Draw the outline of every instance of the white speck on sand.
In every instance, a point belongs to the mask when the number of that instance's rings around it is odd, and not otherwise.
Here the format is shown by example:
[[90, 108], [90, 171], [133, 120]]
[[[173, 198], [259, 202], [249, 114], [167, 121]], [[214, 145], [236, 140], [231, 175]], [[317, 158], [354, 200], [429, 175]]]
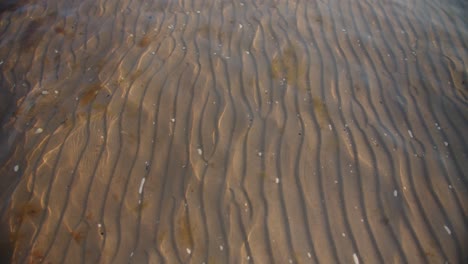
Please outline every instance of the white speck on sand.
[[243, 25], [241, 24], [239, 24], [239, 28], [242, 29], [243, 27]]
[[48, 95], [49, 93], [49, 92], [45, 90], [40, 93], [43, 95]]
[[408, 130], [408, 135], [409, 133], [410, 138], [413, 138], [413, 134], [411, 130]]
[[219, 247], [222, 252], [223, 250], [224, 249], [222, 245], [219, 246]]
[[307, 253], [308, 258], [311, 258], [312, 257], [310, 252]]
[[328, 126], [331, 132], [332, 128], [331, 124], [330, 123]]
[[448, 226], [444, 225], [444, 228], [449, 235], [451, 235], [451, 231]]
[[39, 134], [43, 132], [43, 129], [41, 128], [37, 128], [35, 132], [35, 134]]
[[393, 193], [394, 197], [397, 197], [398, 195], [398, 191], [395, 189]]
[[449, 145], [448, 142], [444, 141], [444, 145], [447, 147]]
[[341, 234], [343, 235], [341, 236], [346, 237], [346, 234], [344, 233]]
[[201, 155], [203, 154], [203, 150], [201, 148], [197, 148], [197, 152], [200, 156]]
[[262, 152], [258, 152], [258, 156], [261, 157], [262, 157], [263, 153]]
[[355, 264], [359, 264], [359, 260], [357, 255], [355, 252], [353, 255], [353, 260]]
[[147, 178], [143, 177], [140, 184], [139, 189], [139, 194], [141, 194], [143, 190], [143, 189], [146, 179]]
[[15, 165], [14, 168], [14, 172], [18, 172], [19, 170], [19, 165]]
[[172, 118], [171, 121], [173, 123], [175, 123], [175, 118]]
[[276, 184], [279, 184], [280, 180], [281, 179], [277, 178], [275, 180]]
[[191, 249], [190, 248], [186, 248], [187, 255], [188, 253], [190, 256], [191, 252]]

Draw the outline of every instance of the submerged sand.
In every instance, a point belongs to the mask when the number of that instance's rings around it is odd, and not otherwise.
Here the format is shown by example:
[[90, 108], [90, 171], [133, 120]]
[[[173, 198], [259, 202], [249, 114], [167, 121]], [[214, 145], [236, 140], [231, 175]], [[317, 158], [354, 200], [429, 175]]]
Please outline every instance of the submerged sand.
[[355, 0], [241, 1], [197, 0], [180, 1], [90, 0], [9, 1], [0, 16], [0, 108], [2, 127], [0, 145], [1, 255], [15, 263], [461, 263], [467, 260], [468, 217], [467, 139], [468, 123], [468, 26], [463, 14], [468, 9], [464, 1], [359, 1]]

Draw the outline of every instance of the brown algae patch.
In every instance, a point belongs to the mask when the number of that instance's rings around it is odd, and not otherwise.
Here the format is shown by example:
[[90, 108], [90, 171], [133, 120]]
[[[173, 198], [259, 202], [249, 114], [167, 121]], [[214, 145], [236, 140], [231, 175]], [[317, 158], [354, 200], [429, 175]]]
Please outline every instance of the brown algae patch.
[[24, 30], [20, 35], [18, 42], [19, 42], [20, 51], [27, 52], [33, 50], [44, 37], [46, 32], [50, 29], [50, 25], [55, 19], [58, 13], [53, 12], [44, 17], [34, 19], [26, 26]]
[[312, 106], [319, 125], [321, 129], [328, 126], [328, 120], [330, 120], [330, 116], [326, 105], [320, 98], [312, 98]]
[[189, 248], [190, 249], [191, 248], [192, 240], [192, 233], [190, 225], [187, 218], [182, 215], [178, 217], [176, 225], [175, 233], [175, 237], [176, 241], [178, 241], [183, 249]]
[[273, 79], [277, 80], [281, 80], [286, 79], [288, 83], [292, 85], [296, 85], [299, 79], [304, 77], [306, 74], [306, 67], [302, 67], [299, 65], [299, 61], [297, 49], [291, 46], [287, 46], [279, 53], [274, 56], [271, 62], [271, 75]]
[[103, 89], [103, 87], [101, 83], [95, 83], [90, 85], [85, 89], [85, 90], [80, 96], [79, 105], [82, 106], [88, 105], [91, 102], [95, 99], [99, 91]]
[[29, 51], [39, 43], [42, 39], [44, 35], [44, 33], [40, 29], [46, 22], [46, 20], [42, 18], [38, 18], [40, 19], [35, 19], [31, 21], [25, 29], [20, 36], [19, 42], [20, 44], [20, 49], [24, 52]]
[[19, 206], [15, 211], [15, 215], [16, 223], [21, 224], [25, 219], [29, 218], [33, 218], [39, 215], [42, 210], [42, 208], [39, 203], [32, 202], [28, 202]]
[[138, 45], [138, 47], [144, 48], [148, 47], [151, 42], [151, 36], [150, 36], [147, 34], [145, 34], [140, 40], [137, 45]]
[[79, 244], [83, 241], [85, 237], [85, 233], [84, 232], [76, 231], [71, 231], [69, 232], [74, 241]]

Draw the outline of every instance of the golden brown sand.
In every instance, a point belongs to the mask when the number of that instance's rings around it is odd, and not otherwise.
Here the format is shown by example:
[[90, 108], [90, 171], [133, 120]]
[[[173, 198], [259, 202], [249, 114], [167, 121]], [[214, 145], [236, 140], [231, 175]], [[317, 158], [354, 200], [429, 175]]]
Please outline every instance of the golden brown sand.
[[461, 263], [467, 260], [468, 214], [467, 142], [468, 120], [468, 28], [464, 14], [468, 9], [464, 1], [411, 1], [304, 0], [290, 1], [150, 0], [30, 0], [4, 6], [0, 18], [0, 109], [1, 117], [0, 186], [1, 210], [0, 237], [2, 258], [11, 263], [356, 263]]

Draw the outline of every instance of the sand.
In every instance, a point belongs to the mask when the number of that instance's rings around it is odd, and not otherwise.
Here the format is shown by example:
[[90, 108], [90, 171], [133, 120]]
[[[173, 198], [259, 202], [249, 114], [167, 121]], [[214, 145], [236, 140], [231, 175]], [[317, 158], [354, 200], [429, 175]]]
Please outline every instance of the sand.
[[241, 1], [197, 0], [178, 1], [134, 0], [7, 1], [0, 6], [0, 94], [1, 132], [0, 137], [1, 257], [12, 263], [446, 263], [461, 263], [467, 260], [468, 216], [467, 136], [468, 126], [468, 27], [464, 15], [468, 6], [462, 1], [359, 1], [355, 0]]

